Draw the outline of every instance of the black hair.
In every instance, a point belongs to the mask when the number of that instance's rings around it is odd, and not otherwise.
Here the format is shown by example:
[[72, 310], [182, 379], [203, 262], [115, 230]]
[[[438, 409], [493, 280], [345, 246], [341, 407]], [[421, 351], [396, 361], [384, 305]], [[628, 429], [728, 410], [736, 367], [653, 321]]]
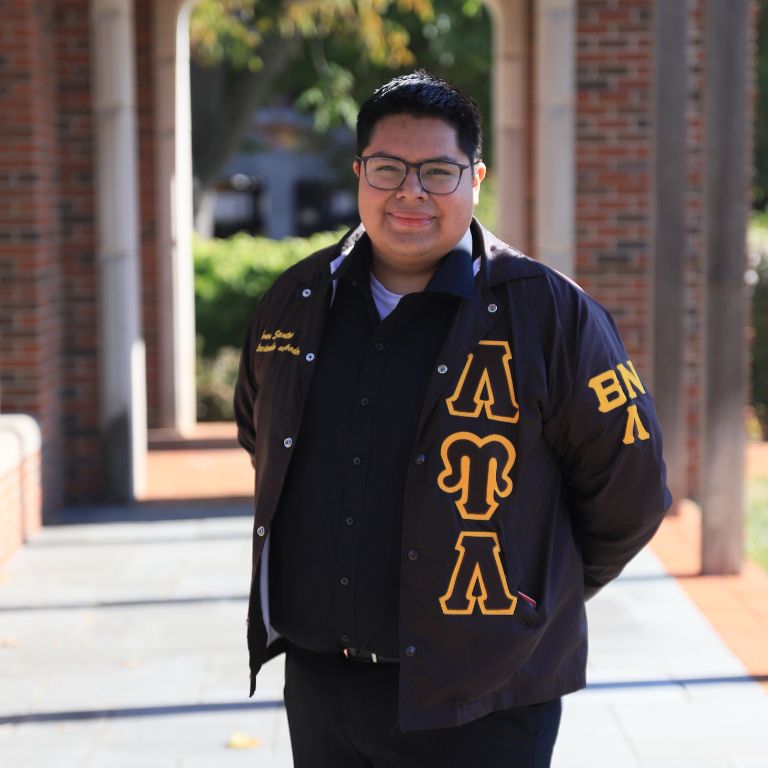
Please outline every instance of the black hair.
[[456, 128], [458, 145], [472, 163], [479, 161], [482, 147], [482, 115], [475, 101], [452, 85], [422, 70], [417, 70], [412, 73], [394, 78], [375, 90], [361, 106], [357, 120], [357, 154], [361, 155], [370, 142], [376, 124], [382, 119], [391, 115], [403, 114], [419, 117], [433, 117], [446, 121]]

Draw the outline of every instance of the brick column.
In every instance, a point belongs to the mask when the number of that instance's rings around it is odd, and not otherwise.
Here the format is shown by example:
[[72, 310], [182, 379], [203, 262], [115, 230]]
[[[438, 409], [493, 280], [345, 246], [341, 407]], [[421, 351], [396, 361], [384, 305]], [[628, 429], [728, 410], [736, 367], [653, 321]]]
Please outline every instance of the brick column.
[[43, 442], [43, 475], [44, 509], [51, 510], [61, 499], [61, 334], [60, 314], [61, 294], [59, 207], [61, 203], [56, 164], [58, 152], [55, 59], [50, 53], [55, 47], [53, 16], [50, 3], [30, 3], [18, 1], [5, 4], [0, 32], [0, 227], [0, 407], [4, 413], [23, 412], [34, 416], [41, 426]]
[[653, 175], [653, 0], [580, 0], [577, 7], [576, 198], [576, 279], [614, 314], [637, 370], [646, 380], [652, 380], [652, 340], [653, 285], [652, 281]]

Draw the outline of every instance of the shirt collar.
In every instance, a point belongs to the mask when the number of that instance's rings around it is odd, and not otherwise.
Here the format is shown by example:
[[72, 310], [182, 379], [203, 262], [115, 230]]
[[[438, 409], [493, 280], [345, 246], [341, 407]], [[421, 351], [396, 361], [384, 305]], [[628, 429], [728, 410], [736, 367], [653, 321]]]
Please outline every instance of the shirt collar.
[[[435, 273], [424, 290], [431, 292], [445, 293], [467, 299], [472, 297], [474, 276], [472, 264], [473, 238], [469, 228], [457, 245], [443, 257]], [[331, 279], [346, 278], [362, 284], [368, 280], [372, 256], [371, 241], [367, 234], [363, 234], [357, 241], [349, 254], [331, 274]]]
[[343, 278], [362, 283], [367, 281], [370, 270], [372, 255], [371, 241], [367, 233], [363, 233], [356, 241], [353, 247], [349, 253], [333, 271], [331, 275], [331, 279]]

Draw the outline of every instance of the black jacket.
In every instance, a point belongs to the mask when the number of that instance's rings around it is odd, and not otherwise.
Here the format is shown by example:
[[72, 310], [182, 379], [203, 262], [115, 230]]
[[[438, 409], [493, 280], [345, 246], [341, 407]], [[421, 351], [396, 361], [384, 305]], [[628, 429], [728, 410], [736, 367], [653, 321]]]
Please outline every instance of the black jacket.
[[[570, 280], [502, 243], [475, 221], [472, 225], [475, 258], [480, 258], [472, 299], [462, 301], [429, 385], [412, 451], [403, 506], [400, 605], [400, 727], [405, 730], [454, 726], [506, 707], [546, 701], [584, 686], [587, 651], [585, 600], [614, 578], [652, 536], [669, 505], [660, 432], [650, 396], [636, 373], [609, 314]], [[282, 649], [263, 617], [265, 588], [259, 577], [262, 552], [282, 490], [334, 287], [329, 275], [363, 231], [359, 227], [335, 246], [317, 252], [283, 273], [259, 303], [247, 334], [235, 396], [239, 440], [252, 457], [256, 478], [253, 560], [248, 632], [252, 694], [261, 664]]]

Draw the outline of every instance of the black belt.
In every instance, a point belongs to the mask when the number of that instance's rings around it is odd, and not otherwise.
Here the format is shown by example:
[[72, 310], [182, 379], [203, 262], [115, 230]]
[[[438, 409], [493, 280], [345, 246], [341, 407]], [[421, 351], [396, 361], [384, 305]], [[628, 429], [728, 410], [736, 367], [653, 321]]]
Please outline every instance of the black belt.
[[399, 659], [395, 659], [381, 656], [372, 652], [360, 649], [350, 648], [344, 648], [343, 651], [344, 656], [348, 659], [365, 663], [395, 664], [399, 663]]

